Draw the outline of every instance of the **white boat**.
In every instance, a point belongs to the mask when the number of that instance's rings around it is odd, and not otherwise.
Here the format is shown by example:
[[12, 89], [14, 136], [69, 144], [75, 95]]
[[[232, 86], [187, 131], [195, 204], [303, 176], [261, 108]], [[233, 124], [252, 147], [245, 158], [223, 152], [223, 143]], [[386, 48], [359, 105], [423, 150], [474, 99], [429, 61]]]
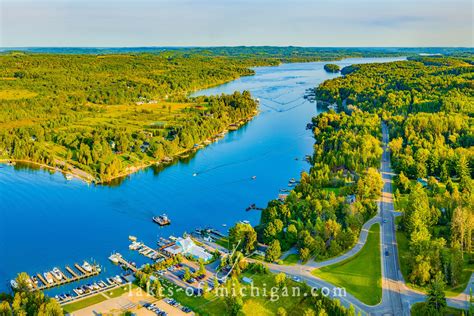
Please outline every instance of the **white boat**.
[[117, 275], [113, 278], [114, 280], [114, 282], [118, 284], [122, 284], [123, 282], [122, 278], [118, 275]]
[[92, 266], [86, 261], [85, 260], [82, 266], [83, 269], [87, 272], [92, 272]]
[[69, 174], [66, 174], [65, 176], [66, 180], [70, 181], [71, 180], [73, 179], [73, 175]]
[[130, 235], [128, 236], [130, 237], [128, 237], [130, 241], [134, 241], [133, 242], [137, 241], [137, 237]]
[[242, 223], [245, 224], [249, 224], [251, 223], [247, 220], [243, 220]]
[[110, 257], [109, 255], [109, 260], [116, 264], [120, 263], [119, 262], [120, 255], [116, 253], [112, 254]]
[[62, 280], [63, 277], [60, 271], [57, 267], [54, 267], [52, 271], [51, 271], [53, 276], [58, 280]]
[[16, 281], [15, 280], [11, 280], [10, 283], [12, 288], [15, 289], [19, 286], [18, 285]]
[[129, 249], [132, 250], [136, 250], [141, 247], [142, 244], [139, 242], [133, 241], [132, 244], [129, 245]]
[[52, 276], [51, 272], [45, 272], [47, 273], [43, 273], [44, 277], [48, 283], [49, 284], [53, 284], [54, 282], [53, 276]]

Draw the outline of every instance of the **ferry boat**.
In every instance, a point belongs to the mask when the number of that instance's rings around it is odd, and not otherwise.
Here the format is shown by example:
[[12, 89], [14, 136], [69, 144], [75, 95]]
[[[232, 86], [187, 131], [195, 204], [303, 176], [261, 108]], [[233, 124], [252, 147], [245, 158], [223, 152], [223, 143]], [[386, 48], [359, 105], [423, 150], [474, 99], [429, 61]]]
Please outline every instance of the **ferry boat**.
[[52, 271], [51, 271], [53, 276], [58, 280], [62, 280], [63, 277], [60, 271], [57, 267], [54, 267]]
[[82, 266], [83, 269], [87, 272], [92, 272], [92, 266], [86, 261], [85, 260]]
[[171, 223], [169, 219], [166, 214], [164, 214], [157, 216], [153, 217], [153, 221], [161, 226], [169, 225]]
[[51, 272], [45, 272], [47, 273], [43, 273], [44, 278], [45, 278], [48, 283], [49, 284], [53, 284], [54, 282], [53, 276], [52, 276]]

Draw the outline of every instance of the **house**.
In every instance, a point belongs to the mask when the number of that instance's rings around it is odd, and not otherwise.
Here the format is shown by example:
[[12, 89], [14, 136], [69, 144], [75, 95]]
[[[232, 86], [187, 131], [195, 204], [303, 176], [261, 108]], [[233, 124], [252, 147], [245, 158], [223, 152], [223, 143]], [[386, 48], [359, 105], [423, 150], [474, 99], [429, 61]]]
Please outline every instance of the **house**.
[[346, 203], [351, 204], [355, 203], [356, 201], [356, 195], [353, 194], [351, 195], [346, 196]]
[[428, 183], [426, 179], [422, 178], [418, 178], [417, 181], [419, 183], [424, 187], [426, 187]]
[[243, 276], [245, 277], [242, 278], [242, 282], [245, 284], [248, 284], [249, 285], [253, 283], [253, 280], [251, 278]]
[[201, 259], [205, 262], [211, 260], [213, 256], [203, 248], [195, 244], [189, 236], [185, 238], [177, 238], [176, 242], [175, 244], [164, 249], [166, 253], [172, 256], [179, 254], [181, 254], [185, 256], [189, 256], [195, 259]]
[[140, 148], [142, 152], [146, 152], [150, 146], [150, 143], [145, 141], [140, 147]]

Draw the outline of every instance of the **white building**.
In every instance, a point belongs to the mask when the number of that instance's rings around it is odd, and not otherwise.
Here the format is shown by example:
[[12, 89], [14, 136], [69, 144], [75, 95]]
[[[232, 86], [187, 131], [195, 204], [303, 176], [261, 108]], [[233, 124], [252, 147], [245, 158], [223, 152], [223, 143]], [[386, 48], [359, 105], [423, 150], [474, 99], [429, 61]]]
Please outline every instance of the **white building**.
[[213, 256], [203, 248], [195, 244], [190, 237], [183, 238], [179, 237], [181, 238], [177, 238], [176, 243], [173, 245], [164, 249], [164, 251], [172, 255], [182, 254], [186, 256], [190, 256], [196, 259], [201, 259], [205, 262], [211, 260]]

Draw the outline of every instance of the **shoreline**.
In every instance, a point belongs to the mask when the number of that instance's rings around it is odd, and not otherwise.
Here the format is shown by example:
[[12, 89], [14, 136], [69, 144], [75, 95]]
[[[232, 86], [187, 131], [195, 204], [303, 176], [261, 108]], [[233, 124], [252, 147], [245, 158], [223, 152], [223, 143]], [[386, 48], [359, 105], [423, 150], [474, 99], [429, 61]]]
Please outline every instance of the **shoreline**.
[[[64, 176], [69, 175], [83, 181], [88, 184], [93, 183], [99, 185], [105, 185], [110, 183], [117, 179], [124, 178], [146, 168], [156, 165], [168, 165], [181, 155], [188, 153], [195, 152], [206, 147], [226, 135], [231, 131], [236, 131], [252, 120], [258, 115], [259, 111], [257, 108], [252, 116], [242, 119], [236, 123], [232, 123], [224, 130], [207, 139], [200, 142], [198, 147], [196, 148], [185, 149], [176, 153], [170, 157], [165, 157], [165, 159], [148, 161], [141, 164], [128, 167], [122, 172], [116, 175], [101, 181], [91, 174], [64, 161], [60, 160], [55, 161], [57, 164], [62, 166], [66, 165], [70, 169], [66, 171], [56, 166], [47, 165], [47, 164], [26, 159], [0, 158], [0, 164], [4, 164], [11, 165], [11, 163], [17, 163], [30, 164], [44, 169], [62, 173]], [[211, 142], [207, 144], [204, 142], [211, 140]]]

